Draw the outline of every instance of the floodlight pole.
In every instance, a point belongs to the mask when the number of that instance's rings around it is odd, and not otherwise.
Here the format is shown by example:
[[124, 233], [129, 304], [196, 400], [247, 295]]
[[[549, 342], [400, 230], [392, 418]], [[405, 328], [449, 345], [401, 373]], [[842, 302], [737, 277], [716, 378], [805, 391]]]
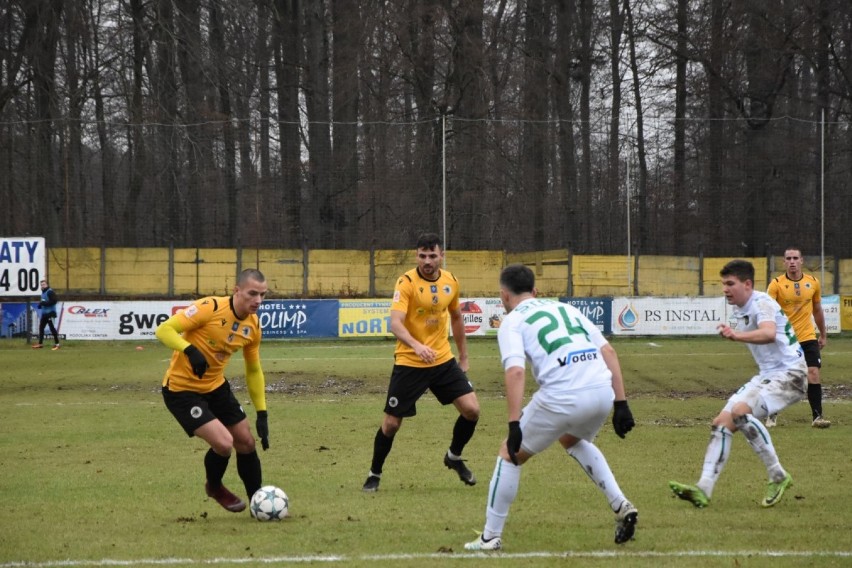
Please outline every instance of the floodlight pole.
[[[821, 276], [820, 280], [823, 290], [826, 284], [825, 279], [825, 189], [824, 185], [825, 171], [825, 106], [821, 110], [821, 151], [820, 155], [821, 161], [821, 210], [820, 214], [821, 222], [821, 235], [820, 254]], [[837, 276], [837, 272], [835, 268], [835, 279]]]
[[[446, 174], [446, 113], [442, 112], [441, 116], [442, 122], [442, 237], [444, 250], [446, 250], [448, 245], [447, 238], [447, 197]], [[447, 260], [444, 259], [444, 266]]]
[[626, 226], [627, 232], [627, 270], [628, 290], [631, 286], [631, 256], [632, 252], [631, 247], [631, 184], [630, 178], [631, 162], [631, 153], [628, 153], [628, 157], [626, 167]]

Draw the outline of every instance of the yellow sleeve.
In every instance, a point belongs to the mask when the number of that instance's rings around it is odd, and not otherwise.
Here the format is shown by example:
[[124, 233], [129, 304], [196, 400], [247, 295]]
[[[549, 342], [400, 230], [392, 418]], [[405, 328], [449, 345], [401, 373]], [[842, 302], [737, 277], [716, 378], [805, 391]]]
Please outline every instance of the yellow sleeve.
[[191, 343], [184, 339], [181, 335], [184, 331], [180, 322], [177, 318], [177, 313], [158, 326], [155, 333], [160, 342], [171, 349], [182, 352]]
[[773, 278], [770, 283], [767, 290], [767, 294], [771, 297], [777, 301], [779, 301], [777, 285], [777, 279]]
[[265, 379], [260, 362], [259, 360], [246, 360], [245, 364], [246, 372], [246, 383], [249, 394], [256, 411], [267, 411], [265, 395]]

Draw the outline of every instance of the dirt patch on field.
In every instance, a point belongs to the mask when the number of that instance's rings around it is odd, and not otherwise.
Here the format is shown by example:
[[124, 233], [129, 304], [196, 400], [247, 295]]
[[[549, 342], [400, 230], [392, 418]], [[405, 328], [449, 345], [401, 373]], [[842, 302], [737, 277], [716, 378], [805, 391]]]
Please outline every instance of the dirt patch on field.
[[823, 395], [824, 399], [834, 399], [847, 400], [852, 399], [852, 385], [846, 384], [839, 384], [829, 385], [823, 384]]
[[[365, 380], [356, 378], [320, 377], [290, 373], [285, 374], [266, 374], [266, 392], [293, 395], [314, 396], [318, 395], [351, 396], [366, 394], [382, 393], [386, 387], [381, 387], [371, 384]], [[228, 379], [234, 391], [242, 391], [246, 390], [244, 378]]]

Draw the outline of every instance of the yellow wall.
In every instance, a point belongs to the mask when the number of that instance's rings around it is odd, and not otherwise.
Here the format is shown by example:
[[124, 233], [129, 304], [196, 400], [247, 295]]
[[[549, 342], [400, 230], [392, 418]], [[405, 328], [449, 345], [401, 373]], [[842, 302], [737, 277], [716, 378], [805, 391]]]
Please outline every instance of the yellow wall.
[[633, 296], [633, 284], [634, 258], [628, 260], [626, 256], [620, 256], [578, 255], [573, 257], [573, 296], [578, 297], [607, 296]]
[[[571, 269], [569, 263], [572, 259], [568, 250], [564, 249], [551, 250], [523, 253], [506, 253], [506, 265], [518, 263], [528, 265], [533, 269], [536, 279], [536, 287], [541, 297], [563, 297], [569, 294], [568, 275]], [[494, 286], [498, 288], [499, 275], [499, 271], [494, 277]]]
[[[374, 255], [375, 279], [374, 290], [370, 291], [370, 251], [347, 250], [253, 249], [173, 249], [173, 290], [169, 290], [169, 248], [57, 248], [48, 250], [48, 271], [51, 284], [58, 292], [86, 295], [103, 293], [112, 296], [190, 296], [231, 294], [239, 269], [256, 267], [266, 275], [272, 297], [391, 297], [397, 277], [417, 265], [414, 250], [375, 250]], [[500, 251], [447, 251], [446, 266], [461, 282], [462, 295], [469, 297], [496, 296], [499, 289], [499, 273], [505, 265], [521, 262], [534, 269], [539, 294], [548, 297], [567, 296], [572, 289], [575, 297], [606, 296], [633, 296], [634, 284], [641, 296], [699, 296], [700, 259], [696, 257], [642, 256], [638, 261], [638, 283], [633, 283], [635, 259], [624, 256], [572, 255], [564, 249], [527, 253], [504, 253]], [[845, 259], [826, 267], [824, 293], [832, 295], [835, 271], [841, 279], [840, 294], [852, 295], [852, 259]], [[703, 295], [710, 296], [721, 294], [719, 271], [730, 257], [703, 259]], [[776, 257], [767, 262], [767, 258], [748, 258], [756, 267], [756, 290], [766, 290], [768, 266], [772, 275], [783, 272], [783, 259]], [[806, 264], [807, 271], [821, 277], [819, 267]], [[569, 287], [569, 274], [574, 276]], [[307, 260], [307, 276], [303, 268]]]
[[370, 251], [352, 251], [322, 250], [311, 250], [309, 254], [308, 285], [311, 297], [329, 298], [348, 297], [363, 297], [369, 295], [370, 285]]

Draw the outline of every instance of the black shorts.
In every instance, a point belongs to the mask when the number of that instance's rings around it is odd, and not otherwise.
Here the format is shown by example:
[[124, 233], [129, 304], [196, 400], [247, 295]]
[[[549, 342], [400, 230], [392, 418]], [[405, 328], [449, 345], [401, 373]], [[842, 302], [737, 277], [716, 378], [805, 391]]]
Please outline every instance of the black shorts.
[[183, 391], [173, 392], [162, 386], [162, 392], [165, 405], [177, 420], [188, 436], [192, 437], [197, 429], [216, 418], [226, 426], [234, 425], [245, 419], [246, 415], [241, 406], [232, 392], [229, 384], [226, 380], [223, 385], [208, 393], [200, 393], [189, 391]]
[[459, 397], [474, 391], [473, 387], [466, 375], [454, 358], [447, 362], [436, 366], [428, 367], [417, 367], [394, 365], [388, 390], [384, 412], [390, 415], [402, 418], [416, 416], [416, 402], [427, 390], [431, 390], [442, 405], [450, 404]]
[[807, 367], [812, 367], [821, 368], [821, 354], [818, 340], [808, 340], [810, 341], [801, 342], [800, 344], [803, 352]]

